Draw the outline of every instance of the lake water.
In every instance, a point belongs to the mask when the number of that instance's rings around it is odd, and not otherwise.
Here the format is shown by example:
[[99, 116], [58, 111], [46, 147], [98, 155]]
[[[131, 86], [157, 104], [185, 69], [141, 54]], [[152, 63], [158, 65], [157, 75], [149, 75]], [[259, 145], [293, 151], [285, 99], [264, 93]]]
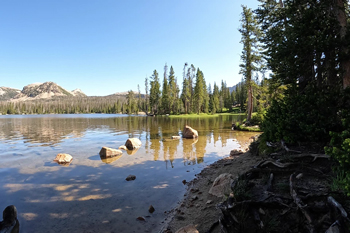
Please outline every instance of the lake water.
[[[12, 204], [17, 207], [20, 224], [20, 232], [158, 232], [167, 212], [174, 208], [186, 190], [183, 180], [191, 180], [207, 165], [229, 155], [230, 150], [240, 148], [239, 143], [245, 143], [254, 133], [231, 131], [231, 123], [241, 119], [228, 115], [203, 119], [182, 119], [178, 118], [96, 114], [83, 114], [79, 115], [43, 115], [21, 116], [0, 116], [0, 211]], [[125, 143], [130, 136], [141, 139], [142, 146], [138, 151], [124, 151], [121, 157], [104, 160], [100, 159], [99, 152], [102, 146], [117, 148]], [[185, 123], [199, 131], [198, 139], [163, 140], [175, 135], [180, 135]], [[73, 162], [68, 166], [62, 166], [52, 162], [58, 153], [67, 153], [73, 155]], [[130, 173], [138, 177], [133, 181], [126, 181], [125, 179]], [[150, 205], [154, 206], [155, 212], [151, 214], [147, 211]], [[144, 216], [146, 221], [136, 220], [140, 216]]]

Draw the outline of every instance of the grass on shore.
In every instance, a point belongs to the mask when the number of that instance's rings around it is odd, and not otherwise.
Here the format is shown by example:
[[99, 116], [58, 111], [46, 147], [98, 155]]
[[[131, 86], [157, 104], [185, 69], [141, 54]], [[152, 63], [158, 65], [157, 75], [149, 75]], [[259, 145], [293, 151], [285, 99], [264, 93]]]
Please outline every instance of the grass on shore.
[[199, 118], [197, 117], [202, 118], [206, 118], [217, 117], [221, 115], [245, 115], [245, 113], [236, 113], [233, 112], [229, 113], [224, 113], [208, 114], [204, 113], [196, 114], [189, 114], [173, 115], [169, 115], [170, 118]]

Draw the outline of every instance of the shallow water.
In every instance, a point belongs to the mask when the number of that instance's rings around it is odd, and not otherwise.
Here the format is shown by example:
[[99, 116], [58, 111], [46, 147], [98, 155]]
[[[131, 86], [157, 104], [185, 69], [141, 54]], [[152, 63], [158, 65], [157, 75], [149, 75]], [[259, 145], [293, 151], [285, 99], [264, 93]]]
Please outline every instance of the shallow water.
[[[233, 116], [224, 116], [202, 119], [175, 119], [167, 117], [154, 117], [98, 114], [83, 114], [81, 115], [43, 115], [21, 116], [0, 116], [0, 211], [12, 204], [16, 206], [19, 214], [20, 232], [157, 232], [166, 216], [165, 212], [174, 208], [186, 189], [181, 180], [190, 180], [207, 165], [229, 155], [230, 150], [240, 148], [239, 143], [246, 143], [254, 133], [231, 131], [231, 123], [239, 120]], [[143, 145], [138, 151], [124, 152], [122, 156], [105, 160], [100, 159], [99, 152], [102, 146], [117, 148], [130, 137], [138, 137]], [[163, 140], [175, 135], [181, 135], [181, 131], [186, 123], [199, 131], [199, 139]], [[75, 158], [69, 166], [58, 165], [52, 161], [58, 153], [69, 153]], [[125, 178], [130, 174], [136, 175], [136, 180], [127, 182]], [[150, 215], [148, 211], [149, 205], [153, 205], [156, 211]], [[146, 221], [135, 220], [140, 216], [144, 216]]]

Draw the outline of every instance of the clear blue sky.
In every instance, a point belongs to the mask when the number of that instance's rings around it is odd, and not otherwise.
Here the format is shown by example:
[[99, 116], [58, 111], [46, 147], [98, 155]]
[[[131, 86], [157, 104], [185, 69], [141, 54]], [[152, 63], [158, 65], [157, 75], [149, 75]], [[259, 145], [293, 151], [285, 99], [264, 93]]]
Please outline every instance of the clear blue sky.
[[207, 83], [226, 81], [229, 87], [240, 81], [239, 66], [242, 47], [238, 30], [242, 4], [255, 9], [258, 5], [257, 0], [236, 1], [230, 0], [163, 0], [129, 0], [125, 1], [111, 0], [61, 0], [57, 1], [43, 0], [8, 0], [0, 2], [0, 86], [22, 89], [26, 85], [37, 82], [52, 81], [69, 90], [79, 88], [88, 95], [97, 95], [101, 96], [129, 90], [137, 91], [137, 84], [144, 94], [144, 79], [152, 75], [154, 68], [159, 72], [162, 81], [164, 65], [173, 66], [181, 89], [182, 83], [182, 70], [185, 62], [200, 68], [203, 72]]

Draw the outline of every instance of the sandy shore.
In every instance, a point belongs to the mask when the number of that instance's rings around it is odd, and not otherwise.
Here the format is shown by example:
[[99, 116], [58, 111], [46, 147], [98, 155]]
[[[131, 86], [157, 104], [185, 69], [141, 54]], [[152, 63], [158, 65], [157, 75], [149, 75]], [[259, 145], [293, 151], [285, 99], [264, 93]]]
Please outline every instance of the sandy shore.
[[241, 155], [233, 157], [229, 157], [222, 159], [211, 165], [203, 169], [201, 173], [197, 174], [195, 179], [187, 183], [188, 189], [183, 200], [179, 203], [178, 207], [172, 210], [168, 215], [166, 224], [160, 232], [174, 233], [181, 228], [188, 225], [193, 224], [199, 232], [207, 232], [210, 228], [214, 226], [213, 232], [221, 232], [218, 226], [215, 227], [215, 223], [218, 221], [220, 212], [216, 209], [216, 205], [224, 200], [224, 197], [219, 198], [208, 193], [216, 177], [224, 173], [229, 173], [236, 177], [249, 169], [258, 162], [262, 160], [262, 157], [253, 156], [248, 152]]

